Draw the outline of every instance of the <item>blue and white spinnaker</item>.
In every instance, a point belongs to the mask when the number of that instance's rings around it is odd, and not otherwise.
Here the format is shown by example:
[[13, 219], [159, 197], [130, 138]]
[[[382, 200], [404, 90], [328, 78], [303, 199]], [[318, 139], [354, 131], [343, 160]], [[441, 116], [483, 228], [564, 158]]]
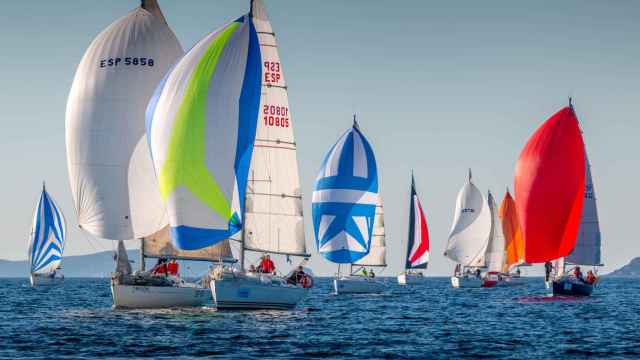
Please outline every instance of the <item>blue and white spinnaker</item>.
[[312, 212], [316, 242], [319, 253], [329, 260], [336, 263], [353, 263], [368, 254], [370, 249], [378, 192], [377, 166], [371, 146], [354, 121], [354, 125], [334, 145], [324, 159], [315, 184], [312, 202]]
[[66, 226], [64, 216], [59, 208], [43, 186], [39, 202], [35, 210], [29, 246], [29, 256], [30, 272], [33, 274], [48, 274], [53, 272], [59, 267], [64, 249], [65, 233]]

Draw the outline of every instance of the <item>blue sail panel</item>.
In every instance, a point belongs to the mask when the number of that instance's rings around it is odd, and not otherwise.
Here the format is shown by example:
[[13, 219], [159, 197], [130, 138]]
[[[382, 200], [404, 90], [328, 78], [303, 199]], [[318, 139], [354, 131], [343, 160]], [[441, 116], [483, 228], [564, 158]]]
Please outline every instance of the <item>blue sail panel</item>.
[[66, 233], [66, 226], [64, 216], [57, 205], [44, 188], [43, 189], [38, 204], [35, 211], [29, 247], [29, 261], [31, 273], [46, 274], [52, 272], [59, 267], [62, 257]]
[[317, 248], [319, 253], [333, 263], [352, 263], [369, 254], [378, 192], [377, 166], [372, 148], [355, 123], [333, 146], [323, 160], [315, 185], [312, 202], [312, 214]]

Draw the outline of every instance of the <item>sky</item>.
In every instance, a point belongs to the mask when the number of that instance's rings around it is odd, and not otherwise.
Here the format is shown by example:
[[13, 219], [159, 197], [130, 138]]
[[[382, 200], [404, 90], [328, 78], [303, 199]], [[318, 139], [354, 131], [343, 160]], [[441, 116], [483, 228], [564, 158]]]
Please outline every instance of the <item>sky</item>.
[[[515, 162], [528, 136], [547, 118], [566, 104], [571, 96], [582, 127], [593, 173], [602, 229], [604, 273], [621, 266], [640, 254], [640, 243], [633, 231], [640, 201], [639, 133], [640, 67], [640, 2], [629, 0], [606, 2], [593, 0], [539, 1], [467, 1], [381, 0], [325, 1], [265, 0], [266, 6], [279, 43], [280, 55], [289, 89], [289, 99], [298, 150], [307, 234], [307, 247], [314, 255], [310, 264], [317, 274], [331, 275], [337, 267], [317, 255], [312, 232], [310, 201], [315, 175], [327, 150], [351, 124], [352, 114], [357, 113], [361, 129], [372, 145], [377, 159], [385, 214], [389, 266], [383, 274], [394, 275], [402, 268], [407, 233], [410, 175], [412, 168], [429, 227], [431, 252], [428, 275], [449, 275], [455, 265], [442, 255], [452, 222], [456, 195], [465, 180], [468, 167], [473, 169], [474, 183], [483, 191], [490, 189], [500, 202], [507, 186], [512, 187]], [[0, 99], [0, 161], [3, 171], [0, 184], [0, 214], [4, 231], [0, 245], [0, 259], [25, 259], [32, 215], [43, 180], [66, 214], [69, 231], [65, 254], [75, 255], [113, 249], [114, 242], [95, 239], [77, 229], [67, 172], [64, 131], [66, 100], [76, 68], [89, 43], [102, 29], [138, 5], [138, 1], [43, 1], [4, 1], [0, 7]], [[248, 0], [182, 1], [159, 0], [165, 16], [185, 50], [209, 32], [248, 11]]]

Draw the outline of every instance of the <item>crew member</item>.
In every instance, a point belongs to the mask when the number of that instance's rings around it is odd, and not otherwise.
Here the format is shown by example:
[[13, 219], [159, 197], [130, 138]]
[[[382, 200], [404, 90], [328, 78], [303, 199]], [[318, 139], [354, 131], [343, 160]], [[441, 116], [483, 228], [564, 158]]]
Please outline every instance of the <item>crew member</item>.
[[587, 274], [587, 276], [585, 282], [589, 284], [593, 284], [595, 283], [597, 279], [595, 275], [592, 270], [589, 270]]
[[579, 280], [584, 281], [583, 275], [579, 266], [576, 266], [573, 272], [574, 276]]
[[302, 279], [306, 274], [302, 266], [298, 266], [291, 274], [287, 279], [287, 283], [294, 285], [301, 283]]
[[547, 283], [550, 279], [551, 273], [553, 269], [553, 266], [551, 262], [550, 261], [546, 261], [544, 265], [545, 269], [545, 280]]
[[274, 262], [271, 260], [269, 255], [266, 255], [262, 260], [260, 264], [260, 272], [265, 273], [275, 273], [276, 270]]
[[152, 270], [151, 269], [151, 274], [155, 276], [163, 275], [166, 276], [167, 274], [167, 265], [166, 261], [168, 261], [164, 258], [158, 258], [158, 260], [156, 264]]
[[179, 265], [174, 257], [173, 259], [171, 259], [167, 265], [167, 271], [168, 275], [178, 276], [179, 269]]

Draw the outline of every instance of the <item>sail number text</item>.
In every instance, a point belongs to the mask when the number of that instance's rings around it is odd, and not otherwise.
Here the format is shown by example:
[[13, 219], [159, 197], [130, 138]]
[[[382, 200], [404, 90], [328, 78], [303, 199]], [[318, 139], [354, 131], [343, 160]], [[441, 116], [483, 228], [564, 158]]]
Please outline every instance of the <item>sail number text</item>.
[[123, 58], [117, 57], [115, 58], [101, 59], [99, 62], [99, 66], [102, 68], [106, 67], [129, 66], [145, 66], [154, 67], [154, 59], [150, 58], [140, 57], [127, 57]]
[[263, 107], [263, 118], [265, 126], [275, 127], [279, 127], [288, 128], [290, 125], [289, 120], [288, 107], [284, 106], [280, 106], [264, 104]]
[[279, 62], [265, 61], [264, 64], [264, 80], [266, 84], [275, 85], [279, 83], [281, 78], [281, 70]]

